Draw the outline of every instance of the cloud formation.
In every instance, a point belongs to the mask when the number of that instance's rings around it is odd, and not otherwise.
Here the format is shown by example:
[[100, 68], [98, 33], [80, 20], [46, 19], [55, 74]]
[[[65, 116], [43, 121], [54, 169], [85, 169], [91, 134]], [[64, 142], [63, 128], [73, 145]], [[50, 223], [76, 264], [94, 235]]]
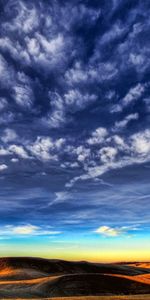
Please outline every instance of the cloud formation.
[[41, 228], [41, 227], [30, 224], [26, 224], [28, 225], [21, 225], [17, 226], [11, 225], [5, 225], [5, 226], [0, 228], [0, 236], [5, 238], [6, 237], [8, 238], [20, 236], [24, 237], [33, 236], [47, 236], [61, 234], [61, 233], [62, 232], [53, 230], [45, 229]]
[[99, 227], [99, 228], [95, 230], [95, 233], [102, 235], [106, 237], [117, 237], [123, 235], [128, 234], [129, 230], [131, 232], [132, 230], [132, 232], [138, 229], [136, 228], [128, 227], [122, 226], [124, 227], [117, 227], [115, 228], [107, 226], [103, 226]]
[[[135, 1], [131, 4], [127, 1], [73, 1], [40, 1], [8, 0], [0, 3], [0, 117], [0, 179], [4, 190], [1, 196], [5, 213], [1, 215], [7, 225], [13, 210], [13, 222], [19, 226], [18, 222], [30, 224], [30, 205], [35, 213], [34, 218], [46, 223], [54, 215], [57, 223], [62, 219], [62, 225], [72, 222], [78, 224], [84, 222], [90, 216], [89, 211], [93, 212], [91, 222], [99, 218], [95, 211], [98, 206], [98, 201], [94, 191], [99, 192], [99, 199], [104, 198], [106, 202], [100, 207], [103, 218], [111, 214], [106, 208], [112, 192], [118, 197], [118, 208], [120, 215], [125, 210], [124, 205], [125, 199], [129, 195], [120, 184], [129, 185], [128, 177], [133, 181], [134, 201], [133, 208], [128, 202], [125, 223], [133, 218], [143, 219], [139, 208], [143, 207], [138, 193], [139, 204], [135, 201], [135, 196], [138, 182], [144, 195], [144, 185], [149, 177], [150, 147], [149, 113], [150, 109], [149, 93], [150, 89], [149, 76], [150, 61], [149, 32], [149, 19], [150, 5], [148, 1], [141, 2]], [[25, 201], [19, 190], [25, 191], [28, 196]], [[39, 186], [40, 192], [35, 194], [35, 186]], [[110, 203], [117, 210], [114, 198]], [[146, 195], [150, 194], [146, 184]], [[18, 190], [18, 197], [13, 191]], [[131, 219], [129, 211], [133, 211]], [[12, 194], [13, 201], [9, 200]]]

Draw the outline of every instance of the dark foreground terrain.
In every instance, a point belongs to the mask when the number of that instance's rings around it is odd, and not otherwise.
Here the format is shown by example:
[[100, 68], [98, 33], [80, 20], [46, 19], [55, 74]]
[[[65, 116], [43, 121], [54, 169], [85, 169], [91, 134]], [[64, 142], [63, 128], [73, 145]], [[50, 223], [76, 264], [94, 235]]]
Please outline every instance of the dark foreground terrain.
[[[74, 297], [81, 296], [77, 299], [97, 300], [102, 299], [142, 299], [150, 299], [150, 264], [142, 264], [138, 263], [128, 264], [97, 264], [85, 262], [72, 262], [57, 260], [51, 260], [36, 258], [0, 258], [0, 299], [16, 299], [34, 298], [38, 299], [56, 297], [69, 297], [76, 300]], [[100, 296], [92, 298], [86, 297], [82, 298], [82, 296]], [[119, 295], [127, 295], [122, 298]], [[140, 295], [138, 296], [127, 296], [129, 295]], [[115, 298], [111, 298], [111, 296], [115, 296]], [[107, 296], [106, 298], [101, 296]]]

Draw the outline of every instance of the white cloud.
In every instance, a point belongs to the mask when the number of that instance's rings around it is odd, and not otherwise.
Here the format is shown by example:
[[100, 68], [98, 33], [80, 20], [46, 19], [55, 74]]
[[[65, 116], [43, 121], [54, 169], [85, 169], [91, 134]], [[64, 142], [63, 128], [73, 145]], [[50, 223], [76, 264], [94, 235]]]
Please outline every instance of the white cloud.
[[47, 116], [43, 121], [49, 125], [47, 126], [54, 128], [58, 128], [71, 120], [71, 119], [72, 118], [67, 115], [68, 112], [74, 112], [82, 110], [89, 105], [95, 101], [96, 101], [97, 97], [95, 94], [81, 93], [79, 90], [75, 89], [69, 89], [65, 94], [61, 96], [58, 93], [54, 92], [56, 93], [49, 92], [49, 94], [51, 109]]
[[100, 77], [99, 82], [101, 82], [101, 83], [106, 81], [115, 80], [118, 74], [118, 71], [115, 63], [111, 62], [106, 62], [108, 63], [100, 63], [98, 67], [98, 70], [100, 74]]
[[120, 104], [117, 104], [112, 107], [111, 111], [112, 113], [117, 112], [121, 112], [124, 108], [125, 107], [132, 103], [133, 102], [137, 101], [138, 100], [143, 96], [146, 89], [146, 85], [145, 85], [140, 83], [135, 86], [131, 88], [130, 89], [123, 99], [122, 100]]
[[44, 161], [51, 160], [57, 160], [57, 155], [49, 153], [54, 149], [54, 143], [51, 138], [47, 137], [38, 137], [36, 141], [30, 146], [29, 147], [30, 152], [31, 150], [32, 155], [36, 156], [39, 159]]
[[9, 167], [5, 164], [1, 164], [0, 167], [0, 171], [3, 171], [7, 169]]
[[[55, 151], [56, 144], [55, 143], [50, 137], [38, 137], [34, 143], [28, 146], [28, 148], [34, 157], [35, 157], [43, 161], [53, 160], [57, 160], [58, 159], [57, 154], [54, 153]], [[62, 139], [56, 141], [58, 149], [59, 148], [60, 148], [62, 144]]]
[[16, 58], [18, 56], [19, 58], [19, 53], [18, 49], [19, 43], [17, 44], [15, 48], [14, 47], [13, 43], [10, 38], [9, 38], [5, 36], [6, 37], [1, 37], [0, 40], [0, 50], [1, 48], [4, 52], [5, 51], [9, 52], [12, 56], [14, 58]]
[[17, 85], [13, 87], [14, 94], [14, 98], [17, 104], [25, 108], [31, 108], [33, 104], [34, 100], [34, 95], [32, 90], [30, 86], [26, 85]]
[[93, 145], [103, 143], [108, 134], [107, 130], [104, 128], [102, 127], [97, 128], [94, 132], [93, 132], [91, 136], [87, 141], [87, 142], [89, 145]]
[[71, 162], [66, 162], [61, 164], [61, 167], [66, 169], [67, 168], [74, 168], [72, 169], [77, 168], [79, 168], [79, 166], [78, 162], [74, 161], [76, 162], [69, 163]]
[[78, 181], [83, 180], [93, 179], [98, 177], [106, 173], [111, 170], [121, 169], [128, 166], [135, 164], [141, 164], [149, 161], [150, 160], [150, 156], [145, 157], [139, 156], [125, 156], [122, 158], [120, 158], [120, 160], [108, 162], [101, 165], [96, 165], [95, 167], [91, 167], [87, 168], [87, 172], [79, 176], [73, 178], [70, 182], [66, 183], [66, 187], [71, 187]]
[[[85, 171], [82, 175], [75, 177], [66, 184], [66, 187], [72, 187], [77, 181], [84, 180], [93, 179], [98, 177], [111, 170], [119, 169], [135, 164], [140, 164], [145, 163], [150, 161], [150, 130], [146, 130], [132, 135], [124, 141], [121, 137], [117, 136], [113, 136], [106, 139], [106, 144], [108, 143], [108, 146], [103, 147], [95, 153], [101, 156], [101, 161], [97, 162], [92, 167], [89, 163]], [[113, 147], [109, 145], [111, 142], [115, 143]]]
[[[4, 22], [3, 24], [3, 28], [8, 30], [11, 32], [19, 33], [21, 32], [25, 34], [28, 34], [35, 30], [38, 27], [39, 23], [38, 14], [36, 9], [34, 5], [32, 5], [32, 8], [27, 5], [22, 1], [16, 1], [18, 2], [14, 3], [14, 8], [16, 9], [16, 13], [15, 17], [11, 20], [11, 24], [9, 21]], [[10, 3], [8, 3], [6, 7], [9, 11], [11, 8], [10, 6], [9, 8]]]
[[28, 159], [29, 157], [28, 153], [26, 151], [23, 147], [24, 146], [20, 146], [13, 144], [14, 145], [10, 145], [8, 149], [10, 152], [15, 154], [19, 157], [23, 158], [24, 159]]
[[31, 224], [27, 224], [25, 225], [20, 225], [16, 226], [12, 225], [7, 225], [3, 227], [0, 227], [0, 234], [1, 238], [3, 236], [7, 237], [16, 236], [42, 236], [57, 235], [62, 233], [63, 232], [53, 230], [49, 230], [49, 228], [45, 228], [38, 226], [36, 226]]
[[11, 228], [13, 234], [18, 235], [27, 235], [34, 234], [39, 228], [39, 227], [31, 225], [26, 225], [22, 226], [10, 227], [10, 230]]
[[103, 35], [100, 40], [100, 45], [102, 45], [108, 43], [112, 43], [113, 41], [114, 40], [120, 38], [127, 32], [127, 28], [120, 23], [122, 22], [117, 22], [113, 25], [112, 25], [110, 30], [103, 34]]
[[34, 57], [38, 56], [40, 53], [40, 46], [38, 40], [35, 38], [30, 38], [30, 40], [27, 36], [26, 40], [28, 52]]
[[117, 149], [125, 151], [128, 147], [125, 142], [123, 137], [121, 137], [118, 135], [114, 135], [112, 136], [107, 140], [109, 141], [110, 139], [110, 142], [114, 142], [115, 144], [115, 146]]
[[71, 90], [69, 90], [64, 96], [64, 100], [66, 107], [67, 110], [71, 109], [71, 111], [81, 110], [86, 107], [90, 104], [97, 100], [97, 96], [93, 94], [91, 94], [91, 95], [87, 93], [88, 94], [83, 94], [78, 91], [79, 90], [73, 89]]
[[45, 54], [50, 55], [53, 60], [55, 56], [62, 55], [62, 51], [64, 47], [64, 38], [62, 34], [59, 34], [55, 37], [49, 40], [48, 41], [45, 37], [38, 33], [37, 35], [36, 33], [36, 37], [45, 53]]
[[43, 122], [47, 124], [48, 126], [53, 128], [57, 128], [64, 124], [66, 120], [64, 108], [64, 105], [62, 97], [57, 93], [53, 93], [49, 92], [50, 103], [51, 105], [51, 110], [47, 115], [47, 117], [43, 119]]
[[17, 135], [15, 131], [12, 129], [8, 128], [6, 129], [5, 129], [1, 138], [1, 140], [5, 143], [6, 143], [16, 140], [18, 136]]
[[102, 235], [106, 237], [116, 237], [121, 235], [128, 234], [129, 231], [134, 231], [138, 229], [135, 227], [129, 227], [125, 226], [121, 227], [112, 227], [106, 226], [102, 226], [98, 228], [94, 231], [94, 232], [98, 234]]
[[72, 86], [72, 85], [80, 83], [84, 83], [88, 81], [89, 83], [89, 72], [90, 72], [89, 70], [85, 70], [83, 66], [82, 67], [80, 62], [76, 62], [73, 68], [72, 68], [68, 70], [67, 71], [65, 75], [65, 79], [66, 79], [68, 84]]
[[27, 48], [26, 50], [28, 54], [32, 59], [32, 64], [34, 65], [35, 64], [46, 71], [47, 72], [52, 71], [55, 67], [55, 71], [58, 70], [60, 63], [62, 67], [65, 63], [66, 59], [66, 52], [70, 50], [71, 44], [71, 38], [69, 37], [65, 37], [64, 39], [63, 33], [59, 32], [59, 33], [55, 32], [54, 34], [41, 35], [40, 30], [34, 33], [36, 34], [31, 39], [27, 36], [25, 39]]
[[[65, 8], [61, 10], [57, 5], [57, 3], [51, 5], [51, 9], [44, 10], [46, 5], [47, 4], [41, 3], [40, 8], [36, 3], [32, 3], [32, 7], [27, 3], [23, 1], [17, 1], [13, 4], [16, 13], [10, 21], [3, 21], [1, 25], [5, 33], [5, 37], [0, 38], [0, 49], [7, 51], [13, 58], [22, 65], [27, 65], [31, 67], [35, 67], [37, 69], [43, 70], [47, 73], [53, 70], [60, 70], [60, 66], [64, 65], [67, 60], [71, 57], [69, 49], [72, 49], [72, 39], [70, 34], [64, 34], [66, 22], [65, 18], [67, 13]], [[62, 23], [61, 30], [59, 22], [61, 18]], [[11, 10], [8, 3], [6, 10]], [[67, 57], [67, 51], [70, 54]], [[17, 44], [16, 42], [16, 38], [13, 37], [17, 37]], [[41, 32], [41, 26], [43, 29]]]
[[58, 202], [62, 202], [71, 198], [71, 194], [67, 192], [63, 191], [59, 192], [56, 192], [55, 195], [56, 195], [56, 199], [54, 199]]
[[103, 147], [99, 152], [101, 161], [104, 163], [111, 162], [109, 161], [114, 161], [118, 152], [116, 148], [110, 147]]
[[53, 204], [62, 203], [71, 199], [72, 199], [72, 196], [69, 192], [63, 191], [59, 192], [56, 192], [55, 195], [55, 199], [49, 203], [49, 206], [52, 206]]
[[1, 54], [0, 55], [0, 75], [1, 73], [0, 81], [2, 86], [5, 87], [9, 88], [14, 82], [15, 74], [13, 68], [9, 66], [7, 62]]
[[129, 56], [129, 61], [136, 67], [137, 67], [138, 70], [138, 66], [143, 66], [145, 62], [145, 56], [141, 54], [131, 53]]
[[63, 125], [64, 125], [64, 124], [66, 121], [66, 116], [65, 118], [64, 110], [60, 110], [56, 109], [55, 111], [55, 109], [51, 112], [53, 113], [49, 113], [46, 118], [43, 119], [43, 123], [48, 125], [51, 128], [58, 128]]
[[143, 132], [135, 133], [137, 134], [132, 135], [131, 139], [132, 143], [132, 148], [135, 153], [146, 156], [149, 155], [150, 155], [150, 130], [148, 129]]
[[2, 147], [0, 147], [0, 156], [10, 155], [12, 153], [8, 152], [10, 151]]
[[139, 84], [129, 90], [128, 94], [123, 98], [122, 102], [123, 106], [127, 106], [129, 104], [133, 101], [135, 101], [139, 99], [143, 94], [145, 90], [145, 86], [139, 83]]
[[16, 158], [13, 158], [12, 157], [11, 162], [16, 163], [20, 160]]
[[62, 33], [56, 33], [53, 35], [48, 35], [50, 34], [41, 35], [40, 30], [35, 32], [34, 37], [29, 38], [29, 36], [28, 35], [25, 39], [27, 49], [26, 50], [28, 54], [32, 59], [32, 63], [38, 65], [41, 69], [41, 67], [45, 69], [47, 71], [53, 70], [54, 66], [57, 70], [59, 64], [63, 64], [66, 58], [65, 57], [65, 52], [68, 51], [67, 46], [70, 48], [70, 42], [67, 38], [67, 36], [65, 40]]
[[82, 146], [77, 147], [75, 150], [74, 148], [74, 152], [77, 156], [77, 160], [80, 162], [83, 162], [90, 157], [90, 152], [91, 154], [90, 149], [88, 149]]
[[58, 160], [58, 155], [65, 143], [65, 139], [63, 138], [55, 139], [55, 140], [49, 137], [45, 136], [46, 137], [39, 136], [34, 143], [28, 145], [27, 148], [31, 153], [33, 156], [43, 161], [53, 160], [56, 161]]
[[113, 129], [114, 131], [119, 130], [120, 130], [126, 127], [129, 122], [133, 120], [137, 120], [139, 118], [139, 114], [138, 113], [134, 113], [132, 114], [131, 114], [124, 118], [123, 120], [115, 122], [115, 125]]
[[60, 150], [63, 146], [65, 143], [65, 139], [64, 138], [60, 138], [56, 140], [55, 141], [55, 145], [56, 149]]

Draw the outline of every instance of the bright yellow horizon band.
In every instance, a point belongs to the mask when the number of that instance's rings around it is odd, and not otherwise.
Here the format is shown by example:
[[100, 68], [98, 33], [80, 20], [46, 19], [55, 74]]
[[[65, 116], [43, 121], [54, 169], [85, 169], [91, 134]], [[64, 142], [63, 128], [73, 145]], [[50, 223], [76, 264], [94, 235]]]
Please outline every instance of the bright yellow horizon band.
[[150, 261], [150, 252], [147, 248], [147, 250], [137, 249], [137, 251], [135, 251], [135, 249], [126, 250], [128, 249], [122, 250], [117, 250], [115, 249], [111, 250], [111, 249], [103, 251], [99, 250], [92, 251], [90, 248], [90, 250], [82, 249], [75, 250], [63, 249], [62, 250], [58, 249], [36, 249], [32, 247], [32, 248], [28, 246], [26, 248], [22, 249], [19, 247], [14, 246], [13, 249], [6, 248], [0, 250], [0, 257], [13, 256], [17, 257], [18, 256], [26, 256], [39, 257], [53, 259], [58, 259], [76, 261], [80, 261], [82, 260], [94, 262], [110, 263], [117, 262], [124, 262], [126, 261], [131, 262], [136, 261], [145, 262]]

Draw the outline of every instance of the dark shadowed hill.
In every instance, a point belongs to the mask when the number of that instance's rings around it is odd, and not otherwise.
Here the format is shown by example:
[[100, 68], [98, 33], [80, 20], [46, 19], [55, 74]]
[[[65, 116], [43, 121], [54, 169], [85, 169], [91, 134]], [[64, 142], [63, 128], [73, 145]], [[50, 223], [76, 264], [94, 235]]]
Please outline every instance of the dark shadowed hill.
[[131, 280], [125, 278], [113, 277], [112, 275], [92, 274], [76, 274], [70, 275], [62, 276], [53, 282], [53, 284], [51, 287], [51, 282], [41, 286], [49, 297], [53, 296], [55, 297], [70, 296], [93, 295], [106, 295], [113, 294], [111, 295], [129, 294], [150, 293], [150, 288], [148, 285], [135, 282]]
[[119, 274], [132, 276], [137, 275], [148, 273], [150, 271], [144, 268], [138, 268], [134, 266], [118, 264], [103, 264], [84, 262], [76, 262], [60, 260], [43, 259], [39, 258], [25, 257], [11, 257], [9, 258], [0, 258], [0, 270], [10, 269], [14, 270], [19, 269], [31, 269], [35, 271], [50, 275], [61, 274], [94, 273]]

